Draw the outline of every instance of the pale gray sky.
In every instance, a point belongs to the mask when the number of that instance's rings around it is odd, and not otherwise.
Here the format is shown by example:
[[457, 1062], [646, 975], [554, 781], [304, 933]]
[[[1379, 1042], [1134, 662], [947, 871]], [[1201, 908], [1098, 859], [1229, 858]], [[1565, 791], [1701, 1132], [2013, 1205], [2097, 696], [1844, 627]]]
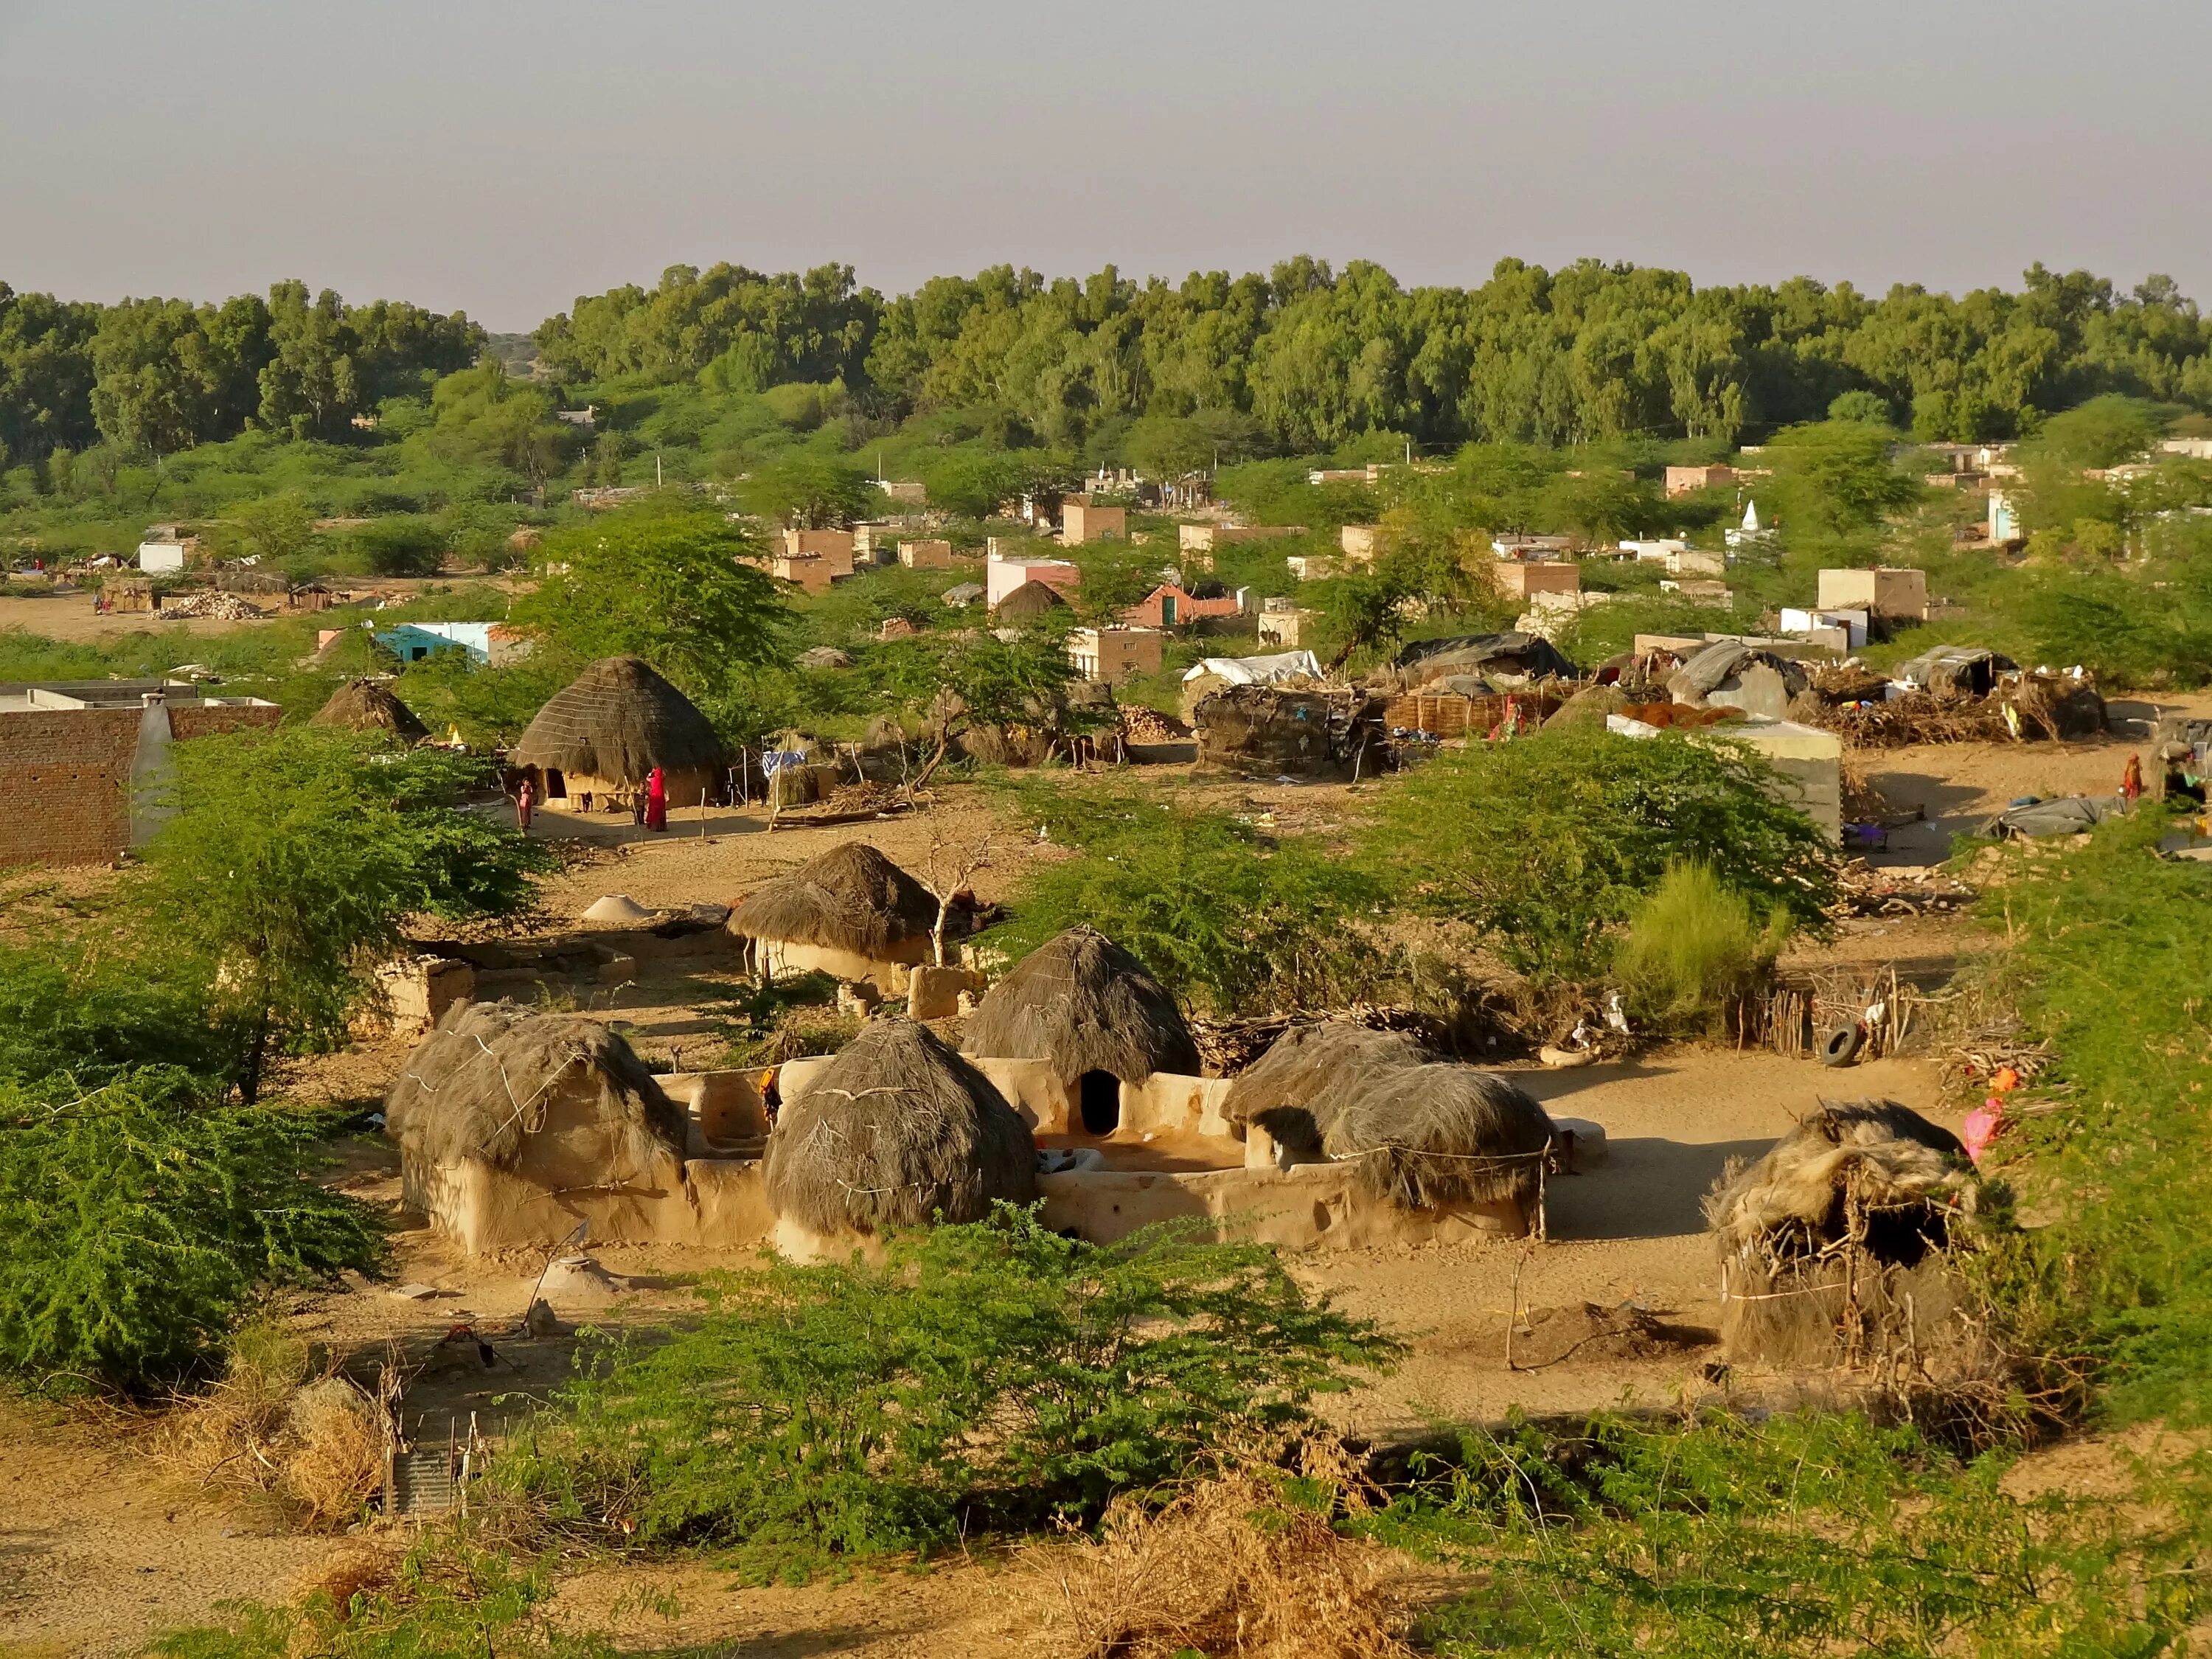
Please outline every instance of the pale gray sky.
[[1936, 0], [1513, 3], [1453, 0], [1178, 0], [1064, 8], [1022, 0], [807, 0], [773, 6], [685, 0], [0, 0], [0, 281], [90, 299], [151, 294], [216, 297], [295, 276], [359, 300], [402, 296], [515, 330], [605, 286], [725, 258], [772, 270], [842, 259], [882, 289], [1004, 261], [1057, 273], [1261, 269], [1290, 253], [1378, 259], [1407, 283], [1478, 283], [1507, 253], [1553, 266], [1583, 254], [1684, 267], [1701, 282], [1778, 279], [1801, 271], [1877, 290], [1900, 278], [1952, 289], [2015, 280], [2033, 259], [2134, 283], [2159, 270], [2212, 306], [2212, 101], [2203, 91], [2212, 9], [2199, 0]]

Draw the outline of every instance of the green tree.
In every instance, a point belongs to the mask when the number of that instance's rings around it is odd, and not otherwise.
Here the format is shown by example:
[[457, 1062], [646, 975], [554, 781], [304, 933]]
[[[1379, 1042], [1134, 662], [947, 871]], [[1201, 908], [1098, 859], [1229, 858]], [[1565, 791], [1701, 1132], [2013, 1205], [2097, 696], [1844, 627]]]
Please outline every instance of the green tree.
[[1413, 774], [1386, 799], [1366, 851], [1375, 867], [1417, 907], [1474, 924], [1516, 970], [1538, 977], [1595, 978], [1603, 969], [1607, 932], [1627, 919], [1676, 863], [1703, 863], [1762, 916], [1778, 904], [1803, 927], [1820, 933], [1834, 890], [1833, 854], [1809, 817], [1779, 799], [1771, 768], [1741, 745], [1668, 735], [1641, 742], [1601, 731], [1565, 730], [1444, 755]]
[[542, 489], [573, 452], [579, 440], [575, 429], [556, 419], [553, 397], [540, 387], [511, 379], [498, 359], [488, 356], [477, 365], [439, 380], [433, 394], [433, 447], [451, 459], [495, 463], [525, 476], [534, 488]]
[[226, 510], [215, 532], [218, 548], [228, 557], [254, 557], [269, 565], [283, 565], [306, 553], [315, 534], [313, 513], [298, 494], [282, 492], [240, 501]]
[[759, 556], [759, 544], [717, 514], [648, 508], [624, 512], [549, 536], [538, 552], [547, 573], [536, 591], [515, 603], [511, 619], [516, 625], [538, 630], [569, 654], [587, 659], [629, 653], [647, 659], [679, 683], [702, 693], [727, 694], [744, 670], [775, 659], [787, 635], [790, 617], [772, 578], [743, 560]]
[[258, 1100], [280, 1056], [343, 1042], [350, 1017], [377, 994], [369, 971], [399, 945], [404, 918], [417, 912], [456, 918], [508, 913], [527, 898], [527, 874], [545, 863], [540, 845], [460, 806], [465, 793], [487, 781], [483, 763], [441, 750], [394, 750], [375, 736], [322, 727], [291, 726], [205, 738], [177, 747], [173, 790], [149, 805], [172, 815], [146, 849], [147, 868], [133, 899], [152, 945], [195, 959], [211, 983], [215, 1016], [231, 1048], [230, 1077], [247, 1104]]
[[265, 428], [298, 438], [337, 436], [362, 403], [354, 360], [360, 346], [338, 295], [326, 288], [311, 301], [305, 284], [295, 280], [274, 284], [269, 295], [269, 338], [273, 357], [259, 374], [259, 418]]
[[1066, 693], [1075, 675], [1063, 644], [1052, 632], [1041, 629], [1024, 631], [1010, 641], [988, 632], [963, 638], [920, 636], [891, 642], [870, 653], [866, 666], [869, 680], [891, 703], [927, 723], [933, 753], [910, 785], [909, 793], [927, 786], [961, 736], [983, 726], [1024, 726], [1064, 731], [1079, 723], [1067, 707]]
[[1896, 441], [1888, 430], [1855, 421], [1832, 421], [1790, 428], [1777, 434], [1767, 447], [1783, 476], [1802, 493], [1813, 515], [1832, 530], [1845, 531], [1873, 526], [1886, 514], [1917, 500], [1920, 486], [1896, 467], [1891, 454]]
[[862, 468], [839, 459], [803, 454], [757, 469], [737, 489], [739, 500], [748, 511], [799, 528], [830, 528], [865, 519], [878, 509], [883, 498]]

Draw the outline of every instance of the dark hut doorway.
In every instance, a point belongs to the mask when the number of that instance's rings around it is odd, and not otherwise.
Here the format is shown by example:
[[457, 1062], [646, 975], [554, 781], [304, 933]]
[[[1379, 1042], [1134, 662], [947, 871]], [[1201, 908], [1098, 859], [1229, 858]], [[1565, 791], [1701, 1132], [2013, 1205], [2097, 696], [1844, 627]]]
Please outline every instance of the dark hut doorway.
[[545, 792], [547, 799], [566, 799], [565, 780], [562, 769], [556, 768], [550, 768], [545, 772]]
[[1093, 1070], [1084, 1073], [1079, 1080], [1080, 1120], [1085, 1132], [1100, 1136], [1112, 1134], [1119, 1127], [1121, 1118], [1120, 1079], [1112, 1073], [1103, 1070]]

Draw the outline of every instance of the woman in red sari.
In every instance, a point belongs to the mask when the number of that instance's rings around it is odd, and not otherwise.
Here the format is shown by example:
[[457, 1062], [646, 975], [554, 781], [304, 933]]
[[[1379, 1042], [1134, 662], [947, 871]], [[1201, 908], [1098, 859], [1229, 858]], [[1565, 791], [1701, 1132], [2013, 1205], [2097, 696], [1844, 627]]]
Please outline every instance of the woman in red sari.
[[655, 766], [650, 775], [647, 790], [646, 820], [647, 827], [653, 831], [665, 831], [667, 825], [667, 802], [665, 775], [662, 769]]

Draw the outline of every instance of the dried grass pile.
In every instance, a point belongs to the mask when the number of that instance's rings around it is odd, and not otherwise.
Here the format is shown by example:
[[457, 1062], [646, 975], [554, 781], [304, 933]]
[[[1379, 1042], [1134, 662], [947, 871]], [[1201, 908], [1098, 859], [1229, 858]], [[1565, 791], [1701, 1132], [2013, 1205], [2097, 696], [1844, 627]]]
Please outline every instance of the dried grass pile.
[[355, 678], [342, 684], [321, 708], [310, 719], [310, 725], [340, 726], [356, 731], [385, 731], [408, 743], [420, 742], [430, 735], [424, 723], [382, 682], [368, 678]]
[[511, 1171], [524, 1164], [532, 1137], [544, 1129], [554, 1102], [580, 1109], [609, 1132], [625, 1170], [647, 1169], [664, 1157], [681, 1157], [686, 1139], [686, 1118], [622, 1037], [598, 1021], [575, 1015], [538, 1013], [504, 1001], [457, 1005], [413, 1052], [386, 1100], [386, 1133], [399, 1144], [404, 1159], [433, 1166], [480, 1159]]
[[1201, 1066], [1198, 1048], [1176, 1001], [1133, 955], [1094, 929], [1080, 925], [1066, 930], [1026, 957], [982, 998], [963, 1032], [963, 1052], [991, 1058], [1043, 1060], [1051, 1062], [1058, 1077], [1070, 1082], [1092, 1072], [1103, 1072], [1125, 1082], [1139, 1083], [1157, 1072], [1195, 1075]]
[[1413, 1580], [1406, 1559], [1376, 1544], [1340, 1534], [1324, 1514], [1288, 1500], [1268, 1474], [1241, 1472], [1194, 1486], [1155, 1512], [1125, 1497], [1109, 1508], [1097, 1542], [1032, 1552], [1027, 1565], [1049, 1607], [1047, 1650], [1073, 1659], [1162, 1659], [1193, 1652], [1228, 1659], [1386, 1659], [1408, 1655]]
[[647, 664], [635, 656], [596, 660], [542, 707], [509, 755], [515, 768], [561, 772], [572, 780], [594, 780], [601, 786], [627, 788], [643, 787], [656, 767], [664, 770], [672, 801], [689, 802], [696, 779], [718, 779], [728, 763], [725, 746], [705, 716], [690, 701]]
[[1025, 1205], [1036, 1199], [1036, 1146], [1029, 1127], [985, 1076], [925, 1026], [902, 1018], [869, 1023], [781, 1113], [768, 1141], [763, 1173], [770, 1202], [779, 1218], [793, 1220], [820, 1235], [878, 1234], [886, 1229], [981, 1219], [997, 1200]]
[[368, 1395], [343, 1376], [314, 1373], [305, 1343], [274, 1326], [253, 1325], [237, 1334], [224, 1377], [207, 1391], [179, 1401], [157, 1430], [157, 1451], [172, 1466], [247, 1504], [271, 1504], [287, 1524], [318, 1530], [335, 1529], [358, 1517], [382, 1480], [386, 1438], [376, 1406]]
[[1233, 1125], [1255, 1125], [1293, 1152], [1360, 1161], [1361, 1182], [1371, 1196], [1407, 1209], [1512, 1202], [1531, 1213], [1539, 1198], [1556, 1127], [1534, 1098], [1504, 1076], [1446, 1060], [1410, 1033], [1332, 1021], [1291, 1030], [1237, 1079], [1224, 1099], [1222, 1115]]
[[1733, 1356], [1779, 1364], [1850, 1364], [1903, 1352], [1923, 1362], [1937, 1351], [1971, 1346], [1972, 1334], [1961, 1324], [1965, 1304], [1949, 1267], [1951, 1255], [1972, 1236], [1979, 1194], [1978, 1177], [1959, 1139], [1894, 1101], [1826, 1101], [1755, 1164], [1733, 1159], [1705, 1202], [1705, 1215], [1723, 1261], [1723, 1341]]
[[884, 958], [910, 940], [930, 936], [939, 907], [921, 884], [871, 845], [847, 842], [757, 889], [732, 909], [727, 926], [739, 938], [801, 944], [848, 951], [872, 959]]

